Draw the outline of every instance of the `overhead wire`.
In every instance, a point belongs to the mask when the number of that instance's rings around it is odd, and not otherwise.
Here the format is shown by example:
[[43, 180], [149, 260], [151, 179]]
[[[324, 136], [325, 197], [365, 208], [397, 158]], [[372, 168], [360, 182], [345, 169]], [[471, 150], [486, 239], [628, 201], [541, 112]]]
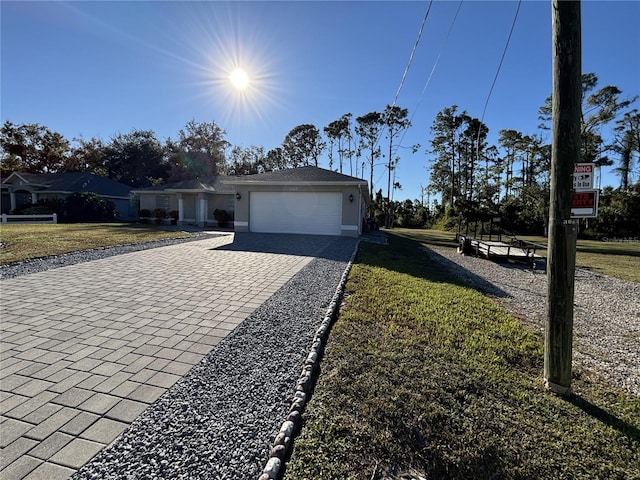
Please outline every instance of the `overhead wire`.
[[425, 94], [429, 84], [432, 78], [450, 36], [451, 32], [456, 21], [462, 5], [464, 0], [460, 0], [459, 4], [454, 16], [450, 25], [445, 39], [442, 44], [440, 50], [429, 75], [426, 81], [410, 120], [412, 120]]
[[[402, 89], [409, 70], [413, 61], [414, 56], [421, 39], [426, 23], [430, 13], [433, 2], [433, 0], [430, 0], [417, 35], [417, 37], [410, 54], [409, 59], [405, 68], [398, 88], [396, 92], [392, 106], [395, 106], [398, 98]], [[373, 146], [377, 146], [378, 142], [379, 142], [382, 135], [382, 131], [380, 131]]]
[[[412, 113], [410, 119], [411, 123], [420, 105], [436, 69], [443, 52], [445, 48], [449, 38], [459, 14], [462, 5], [464, 0], [460, 0], [457, 9], [451, 22], [446, 36], [441, 46], [440, 50], [429, 75], [422, 90], [421, 94]], [[400, 143], [401, 144], [407, 131], [405, 130], [401, 138]]]
[[478, 126], [478, 133], [476, 141], [476, 160], [480, 159], [479, 158], [479, 145], [481, 129], [481, 126], [484, 120], [489, 101], [494, 88], [509, 46], [512, 35], [515, 27], [522, 1], [523, 0], [519, 0], [506, 43], [495, 75], [490, 89], [484, 106], [480, 123]]
[[413, 47], [406, 67], [404, 71], [392, 105], [395, 106], [400, 93], [402, 89], [407, 75], [413, 60], [416, 51], [422, 36], [426, 22], [428, 18], [433, 2], [433, 0], [430, 0], [429, 4], [426, 11], [421, 25], [415, 42]]
[[[396, 92], [392, 106], [395, 106], [403, 87], [417, 49], [419, 45], [434, 0], [430, 0], [413, 47], [407, 64], [405, 68], [398, 88]], [[507, 40], [495, 75], [485, 102], [481, 119], [480, 124], [483, 122], [489, 102], [503, 64], [517, 20], [522, 1], [523, 0], [519, 0], [517, 6]], [[459, 14], [464, 0], [460, 0], [444, 41], [435, 62], [424, 86], [415, 108], [410, 118], [412, 120], [422, 100], [439, 62]], [[476, 143], [476, 156], [479, 157], [479, 141], [481, 131], [479, 127]], [[381, 130], [374, 144], [378, 144], [382, 135]], [[400, 145], [406, 133], [406, 130], [401, 138]], [[396, 151], [400, 147], [396, 145]]]
[[[457, 19], [464, 0], [460, 0], [458, 6], [451, 22], [445, 38], [441, 46], [438, 54], [423, 88], [417, 103], [411, 114], [409, 121], [411, 123], [420, 105], [438, 65], [440, 59], [445, 48], [449, 38]], [[393, 155], [395, 154], [402, 143], [407, 132], [407, 128], [403, 132], [399, 142], [396, 146]]]
[[[428, 18], [433, 4], [433, 0], [430, 0], [428, 5], [412, 49], [406, 66], [402, 75], [400, 83], [397, 90], [391, 107], [396, 106], [397, 100], [402, 90], [406, 78], [412, 63], [416, 51], [418, 47]], [[381, 129], [373, 146], [377, 146], [381, 138], [384, 129]], [[391, 159], [388, 159], [388, 164], [391, 164]]]

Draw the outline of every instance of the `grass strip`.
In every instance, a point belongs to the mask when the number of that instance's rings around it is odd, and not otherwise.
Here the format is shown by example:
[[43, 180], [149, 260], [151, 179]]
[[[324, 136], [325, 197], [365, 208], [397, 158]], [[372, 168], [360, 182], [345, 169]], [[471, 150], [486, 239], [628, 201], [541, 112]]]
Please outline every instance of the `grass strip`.
[[339, 318], [332, 330], [322, 365], [322, 373], [304, 416], [304, 424], [286, 468], [285, 479], [354, 479], [399, 478], [403, 472], [415, 471], [429, 479], [477, 479], [640, 478], [640, 399], [603, 386], [577, 372], [573, 383], [576, 395], [571, 402], [547, 393], [542, 386], [543, 340], [527, 329], [488, 298], [454, 280], [419, 252], [417, 242], [391, 235], [389, 247], [362, 243], [346, 287], [346, 298]]
[[4, 224], [0, 229], [0, 240], [2, 244], [0, 251], [0, 265], [22, 261], [90, 249], [119, 245], [141, 243], [156, 240], [187, 237], [192, 236], [185, 232], [167, 231], [153, 225], [140, 225], [120, 223], [111, 223], [107, 224], [40, 224], [36, 225], [14, 224]]

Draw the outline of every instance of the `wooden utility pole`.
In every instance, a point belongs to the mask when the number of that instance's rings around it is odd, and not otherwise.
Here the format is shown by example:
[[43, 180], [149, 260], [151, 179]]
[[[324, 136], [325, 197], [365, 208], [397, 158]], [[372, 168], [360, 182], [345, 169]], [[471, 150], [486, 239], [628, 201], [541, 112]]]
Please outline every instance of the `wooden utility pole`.
[[575, 164], [580, 161], [581, 80], [581, 18], [579, 1], [552, 0], [553, 36], [552, 153], [550, 183], [549, 244], [547, 263], [547, 280], [548, 284], [544, 360], [544, 378], [546, 389], [564, 396], [571, 395], [573, 316], [577, 220], [571, 218], [572, 179]]
[[385, 228], [391, 228], [391, 216], [390, 212], [391, 202], [391, 180], [392, 158], [392, 146], [393, 132], [393, 128], [391, 124], [389, 124], [389, 148], [388, 171], [388, 180], [387, 201], [385, 211]]

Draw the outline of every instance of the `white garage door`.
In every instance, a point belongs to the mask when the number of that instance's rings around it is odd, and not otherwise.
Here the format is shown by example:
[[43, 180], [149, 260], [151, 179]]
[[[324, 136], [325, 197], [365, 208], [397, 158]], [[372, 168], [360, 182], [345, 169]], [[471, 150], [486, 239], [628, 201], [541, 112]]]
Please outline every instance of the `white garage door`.
[[342, 209], [342, 194], [338, 192], [250, 192], [250, 231], [268, 233], [286, 233], [336, 235], [341, 235]]

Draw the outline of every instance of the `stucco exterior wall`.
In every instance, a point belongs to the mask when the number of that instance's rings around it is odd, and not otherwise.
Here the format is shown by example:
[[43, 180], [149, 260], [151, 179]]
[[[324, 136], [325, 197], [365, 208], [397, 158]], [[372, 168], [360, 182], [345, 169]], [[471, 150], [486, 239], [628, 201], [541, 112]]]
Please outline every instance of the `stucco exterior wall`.
[[182, 194], [183, 204], [183, 217], [182, 221], [185, 223], [192, 224], [197, 222], [196, 211], [196, 205], [198, 198], [197, 194], [188, 194], [184, 193], [186, 194]]
[[157, 208], [167, 209], [167, 214], [173, 210], [178, 210], [178, 202], [176, 194], [158, 193], [146, 193], [142, 194], [138, 194], [139, 202], [139, 209], [147, 209], [152, 211]]
[[139, 195], [139, 209], [144, 210], [146, 209], [152, 211], [156, 208], [156, 194], [145, 194], [143, 195]]
[[182, 194], [184, 201], [184, 216], [185, 222], [193, 222], [198, 223], [200, 217], [199, 213], [200, 209], [200, 203], [201, 199], [205, 199], [206, 219], [206, 224], [213, 225], [218, 225], [213, 213], [217, 209], [226, 210], [228, 214], [233, 215], [234, 204], [232, 195], [228, 194]]
[[214, 212], [216, 209], [225, 210], [230, 214], [233, 214], [235, 208], [234, 199], [233, 195], [229, 194], [230, 195], [216, 195], [209, 198], [208, 207], [208, 217], [212, 222], [214, 219]]
[[[342, 235], [357, 237], [361, 233], [365, 199], [361, 197], [359, 187], [356, 185], [351, 186], [331, 185], [246, 185], [238, 184], [235, 191], [240, 194], [241, 200], [235, 200], [235, 231], [240, 232], [248, 232], [250, 219], [249, 216], [249, 206], [250, 192], [272, 192], [276, 191], [285, 192], [342, 192]], [[353, 201], [349, 201], [349, 195], [353, 195]]]

